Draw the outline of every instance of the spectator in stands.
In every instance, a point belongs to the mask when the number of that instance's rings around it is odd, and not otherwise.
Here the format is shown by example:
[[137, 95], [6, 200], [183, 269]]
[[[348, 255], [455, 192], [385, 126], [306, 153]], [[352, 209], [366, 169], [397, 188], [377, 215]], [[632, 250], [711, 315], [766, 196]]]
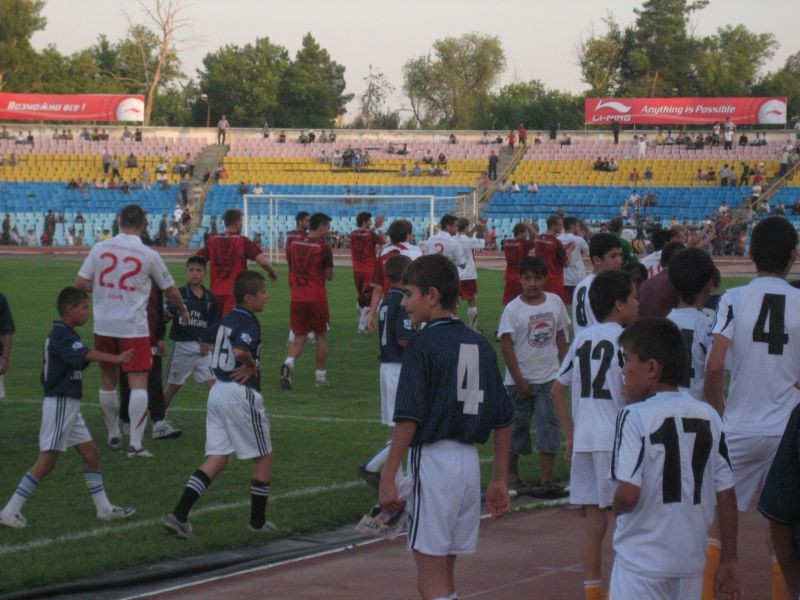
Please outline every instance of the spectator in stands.
[[37, 239], [33, 229], [28, 229], [23, 241], [23, 246], [30, 246], [34, 247], [38, 245]]
[[738, 144], [740, 147], [744, 147], [748, 145], [749, 140], [748, 137], [745, 132], [742, 132], [738, 140]]
[[533, 144], [535, 145], [539, 145], [542, 144], [542, 139], [541, 132], [537, 132], [534, 138]]
[[[267, 121], [265, 121], [262, 127], [262, 133], [263, 139], [268, 139], [270, 136], [269, 126]], [[323, 133], [324, 135], [324, 130]]]
[[[100, 140], [102, 141], [106, 141], [109, 139], [109, 135], [106, 129], [103, 129], [100, 135]], [[72, 134], [71, 130], [67, 130], [67, 139], [72, 139]]]
[[263, 187], [259, 184], [261, 183], [257, 183], [253, 189], [252, 193], [258, 195], [262, 195], [264, 192]]
[[217, 122], [217, 144], [220, 145], [225, 144], [230, 124], [225, 115], [222, 115], [221, 119]]
[[602, 158], [603, 157], [598, 156], [597, 160], [594, 162], [593, 166], [593, 170], [597, 171], [601, 171], [604, 170], [604, 166], [608, 164], [604, 162]]
[[9, 245], [11, 236], [11, 220], [10, 213], [6, 213], [4, 219], [2, 223], [2, 234], [0, 234], [0, 244], [5, 245]]
[[125, 195], [128, 195], [130, 190], [130, 185], [126, 180], [122, 180], [119, 186], [120, 191]]
[[645, 171], [644, 174], [644, 180], [648, 181], [652, 181], [653, 179], [654, 174], [652, 170], [652, 167], [648, 166]]
[[515, 131], [511, 130], [507, 137], [507, 139], [509, 150], [513, 152], [514, 149], [517, 142], [517, 136]]
[[730, 211], [730, 209], [727, 201], [723, 201], [718, 210], [719, 215], [727, 215]]
[[18, 145], [22, 145], [27, 143], [26, 137], [21, 129], [15, 139], [15, 143]]
[[411, 176], [421, 176], [422, 172], [421, 170], [420, 163], [417, 161], [414, 166], [411, 172]]
[[728, 186], [729, 170], [729, 164], [725, 163], [719, 174], [720, 176], [720, 186], [724, 187]]
[[520, 145], [524, 147], [527, 145], [528, 134], [524, 124], [520, 123], [518, 127], [518, 137]]
[[[1, 131], [0, 129], [0, 139], [8, 139], [10, 138], [10, 134], [7, 130], [5, 126], [3, 126]], [[57, 139], [57, 129], [54, 135], [54, 139]]]
[[447, 165], [447, 160], [446, 155], [442, 152], [440, 152], [437, 158], [437, 164], [440, 165]]
[[133, 152], [131, 152], [128, 156], [126, 160], [126, 167], [129, 168], [138, 168], [138, 162], [137, 158]]
[[564, 133], [560, 142], [561, 147], [562, 146], [567, 146], [571, 145], [571, 137], [566, 133]]
[[639, 138], [637, 142], [637, 153], [638, 159], [644, 159], [646, 156], [648, 143], [647, 142], [646, 134], [642, 134]]
[[774, 214], [777, 216], [785, 216], [786, 211], [785, 206], [782, 202], [779, 201], [776, 205], [775, 208]]
[[14, 167], [18, 164], [18, 160], [15, 152], [12, 152], [9, 157], [8, 164], [10, 167]]
[[142, 133], [141, 129], [137, 128], [134, 133], [134, 141], [137, 142], [141, 142], [142, 140]]
[[124, 128], [121, 136], [122, 140], [127, 141], [132, 140], [133, 138], [134, 137], [126, 125]]
[[304, 144], [310, 143], [309, 142], [309, 138], [305, 131], [303, 130], [302, 129], [298, 137], [298, 139], [299, 143]]
[[155, 168], [155, 173], [158, 175], [166, 174], [167, 172], [167, 166], [165, 162], [164, 161], [160, 161]]
[[478, 142], [478, 143], [483, 145], [487, 145], [490, 143], [490, 139], [487, 131], [484, 131], [481, 137]]
[[509, 191], [513, 193], [519, 193], [521, 192], [519, 184], [514, 180], [512, 180], [512, 182], [510, 186], [509, 187]]
[[108, 175], [111, 163], [112, 158], [110, 153], [109, 153], [108, 149], [104, 149], [102, 156], [102, 166], [104, 174]]
[[659, 128], [657, 133], [656, 142], [656, 146], [660, 146], [664, 145], [665, 141], [665, 137], [663, 132], [664, 131]]
[[22, 238], [20, 234], [17, 226], [13, 226], [11, 230], [10, 239], [10, 245], [14, 246], [18, 246], [22, 244]]
[[488, 175], [490, 179], [495, 180], [497, 179], [497, 168], [499, 160], [497, 154], [492, 150], [490, 156], [488, 160]]
[[398, 173], [401, 177], [405, 177], [408, 176], [408, 171], [405, 164], [402, 164], [400, 168]]
[[632, 181], [638, 181], [640, 177], [638, 170], [635, 166], [634, 166], [629, 175], [629, 180]]
[[452, 132], [449, 136], [449, 143], [452, 144], [457, 144], [458, 142], [456, 135], [453, 133]]
[[407, 147], [407, 144], [404, 143], [402, 148], [399, 150], [397, 152], [398, 155], [406, 155], [410, 152], [409, 151]]
[[527, 187], [527, 193], [532, 194], [537, 194], [539, 190], [537, 184], [533, 181], [531, 181]]
[[423, 163], [428, 165], [433, 164], [434, 160], [433, 156], [430, 149], [428, 149], [425, 155], [422, 159]]
[[614, 158], [611, 158], [608, 164], [607, 170], [610, 172], [616, 172], [619, 168], [619, 167]]
[[92, 141], [92, 136], [91, 134], [86, 127], [84, 127], [79, 137], [83, 140], [88, 141]]
[[0, 167], [2, 167], [4, 163], [4, 157], [1, 153], [0, 155]]
[[767, 200], [763, 199], [758, 203], [757, 210], [757, 214], [763, 215], [767, 215], [771, 213], [771, 208]]
[[619, 141], [619, 134], [621, 130], [621, 124], [619, 120], [613, 120], [611, 123], [611, 127], [614, 141], [614, 145], [618, 145]]
[[762, 187], [759, 180], [759, 182], [754, 181], [754, 183], [751, 189], [751, 199], [754, 203], [758, 200], [760, 196], [762, 191]]
[[121, 174], [119, 169], [120, 167], [120, 161], [117, 156], [113, 156], [110, 165], [111, 172], [113, 177], [121, 178]]

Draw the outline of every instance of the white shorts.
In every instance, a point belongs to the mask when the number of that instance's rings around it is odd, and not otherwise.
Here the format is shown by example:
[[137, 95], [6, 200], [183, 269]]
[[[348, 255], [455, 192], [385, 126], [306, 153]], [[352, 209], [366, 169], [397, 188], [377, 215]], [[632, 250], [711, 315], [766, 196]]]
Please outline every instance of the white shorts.
[[39, 451], [55, 451], [64, 452], [69, 448], [79, 444], [92, 441], [91, 435], [80, 412], [80, 400], [61, 396], [63, 397], [45, 397], [42, 407], [42, 418], [39, 436]]
[[409, 508], [408, 549], [432, 556], [442, 556], [474, 553], [477, 547], [480, 519], [480, 468], [477, 447], [450, 440], [443, 440], [435, 443], [412, 447], [410, 455], [410, 473], [414, 483], [414, 488]]
[[573, 452], [570, 473], [570, 503], [577, 505], [596, 505], [601, 508], [612, 507], [613, 499], [617, 485], [611, 478], [611, 468], [612, 452], [601, 452]]
[[380, 368], [380, 384], [381, 406], [381, 422], [390, 427], [394, 426], [393, 417], [397, 390], [402, 363], [381, 363]]
[[781, 440], [781, 436], [757, 436], [728, 432], [726, 436], [727, 443], [733, 471], [737, 501], [737, 507], [739, 511], [747, 511], [758, 498], [762, 489]]
[[702, 572], [694, 576], [657, 578], [645, 576], [630, 570], [618, 557], [614, 562], [611, 576], [609, 597], [613, 600], [699, 600], [702, 595], [703, 577]]
[[211, 369], [211, 352], [204, 356], [200, 355], [200, 342], [175, 341], [173, 345], [166, 371], [165, 381], [169, 384], [183, 385], [191, 374], [197, 383], [202, 383], [215, 379]]
[[272, 452], [269, 421], [265, 414], [262, 395], [253, 389], [234, 382], [218, 382], [209, 390], [206, 424], [206, 440], [205, 455], [226, 456], [235, 453], [239, 459], [249, 459], [268, 455]]

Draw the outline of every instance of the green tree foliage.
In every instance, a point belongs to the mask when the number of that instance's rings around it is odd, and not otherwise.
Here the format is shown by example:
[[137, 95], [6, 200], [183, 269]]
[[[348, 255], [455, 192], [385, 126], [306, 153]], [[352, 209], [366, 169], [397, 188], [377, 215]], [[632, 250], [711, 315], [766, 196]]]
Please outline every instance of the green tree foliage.
[[46, 19], [40, 14], [45, 4], [44, 0], [1, 0], [0, 5], [0, 91], [26, 91], [34, 78], [34, 74], [31, 68], [37, 54], [30, 45], [30, 38], [36, 31], [43, 30], [46, 24]]
[[381, 115], [381, 110], [388, 96], [394, 92], [394, 87], [388, 80], [382, 72], [374, 71], [371, 64], [369, 67], [369, 74], [363, 78], [366, 87], [360, 98], [361, 111], [359, 118], [365, 128], [369, 129], [376, 126], [378, 117], [386, 115]]
[[768, 74], [760, 83], [755, 86], [753, 91], [754, 95], [773, 96], [786, 96], [788, 100], [788, 116], [791, 123], [800, 119], [800, 51], [788, 57], [783, 67], [776, 71]]
[[515, 83], [502, 87], [497, 94], [493, 95], [487, 105], [488, 109], [482, 119], [477, 125], [479, 129], [516, 129], [521, 122], [529, 129], [549, 129], [551, 125], [558, 123], [561, 129], [572, 129], [581, 128], [583, 121], [583, 96], [576, 96], [569, 93], [546, 88], [542, 82], [534, 80], [526, 83]]
[[582, 40], [578, 46], [578, 57], [584, 81], [590, 86], [588, 93], [592, 96], [603, 97], [614, 95], [620, 86], [621, 82], [621, 70], [623, 54], [623, 33], [611, 13], [610, 14], [602, 20], [606, 26], [606, 33], [600, 36], [593, 34], [586, 40]]

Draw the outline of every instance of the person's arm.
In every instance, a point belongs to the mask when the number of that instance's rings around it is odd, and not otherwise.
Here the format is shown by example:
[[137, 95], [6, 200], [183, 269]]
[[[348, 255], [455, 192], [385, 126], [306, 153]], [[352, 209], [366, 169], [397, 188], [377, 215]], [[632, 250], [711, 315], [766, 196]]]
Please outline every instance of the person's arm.
[[271, 281], [275, 281], [278, 279], [277, 274], [267, 257], [263, 252], [255, 257], [254, 261], [266, 271]]
[[403, 457], [417, 431], [418, 425], [415, 421], [405, 420], [394, 423], [389, 454], [381, 474], [379, 490], [379, 502], [382, 509], [387, 513], [391, 513], [401, 509], [405, 505], [405, 501], [398, 497], [395, 479]]
[[2, 335], [2, 354], [0, 357], [0, 374], [4, 374], [8, 371], [10, 363], [10, 355], [12, 347], [14, 334], [13, 332], [7, 332]]
[[722, 416], [724, 409], [724, 377], [725, 359], [728, 348], [730, 344], [730, 340], [722, 334], [713, 334], [712, 348], [707, 362], [704, 385], [704, 394], [706, 399], [717, 412]]
[[794, 548], [794, 539], [795, 525], [779, 523], [771, 520], [769, 522], [770, 534], [773, 550], [781, 569], [787, 588], [789, 598], [797, 598], [800, 594], [800, 561], [796, 558]]
[[175, 285], [173, 285], [163, 290], [164, 295], [172, 306], [174, 306], [176, 310], [180, 315], [185, 325], [188, 325], [190, 320], [190, 316], [187, 308], [178, 289]]
[[638, 502], [640, 496], [641, 488], [633, 484], [626, 482], [620, 482], [614, 495], [613, 506], [613, 510], [615, 515], [623, 514], [632, 511]]
[[529, 383], [522, 375], [519, 366], [517, 358], [514, 352], [514, 344], [510, 333], [503, 333], [501, 337], [501, 348], [505, 363], [508, 370], [515, 383], [518, 398], [526, 398], [529, 394]]
[[368, 317], [368, 330], [374, 333], [377, 329], [377, 312], [383, 293], [383, 285], [373, 284], [372, 296], [371, 298]]
[[493, 436], [494, 452], [494, 461], [491, 481], [486, 491], [485, 498], [486, 507], [492, 518], [498, 518], [509, 512], [511, 504], [508, 488], [509, 459], [511, 448], [511, 430], [508, 426], [494, 430]]
[[132, 359], [134, 354], [133, 350], [127, 350], [119, 354], [113, 354], [102, 352], [95, 350], [90, 350], [83, 355], [83, 360], [87, 362], [102, 362], [119, 365], [124, 364], [128, 364]]
[[256, 374], [258, 370], [258, 366], [248, 350], [242, 348], [234, 347], [233, 351], [237, 361], [241, 363], [239, 367], [235, 368], [231, 373], [232, 379], [238, 383], [242, 384]]
[[567, 402], [566, 395], [567, 387], [557, 380], [552, 384], [551, 394], [554, 411], [561, 427], [565, 434], [566, 444], [565, 459], [571, 460], [574, 437], [574, 424]]
[[87, 279], [79, 275], [75, 279], [75, 287], [87, 293], [92, 293], [93, 287], [93, 283], [91, 279]]
[[[715, 597], [735, 599], [740, 597], [741, 579], [737, 561], [738, 513], [734, 488], [730, 488], [716, 493], [721, 547], [720, 562], [715, 574], [714, 583]], [[797, 598], [797, 591], [791, 598]]]
[[556, 340], [555, 338], [558, 354], [558, 358], [559, 362], [562, 362], [567, 353], [568, 347], [568, 343], [566, 337], [566, 330], [562, 328], [556, 335]]

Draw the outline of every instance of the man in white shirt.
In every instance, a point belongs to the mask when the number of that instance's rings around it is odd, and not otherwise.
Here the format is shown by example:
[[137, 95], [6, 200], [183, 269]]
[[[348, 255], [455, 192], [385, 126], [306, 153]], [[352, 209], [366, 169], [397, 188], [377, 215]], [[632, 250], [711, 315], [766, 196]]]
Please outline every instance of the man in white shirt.
[[569, 263], [564, 269], [564, 288], [565, 292], [564, 297], [571, 303], [575, 288], [586, 276], [586, 270], [584, 262], [584, 257], [589, 255], [589, 246], [584, 237], [580, 235], [580, 221], [573, 217], [568, 217], [563, 220], [564, 231], [556, 237], [564, 247], [574, 244], [569, 256]]
[[651, 241], [654, 251], [642, 258], [640, 262], [647, 270], [649, 279], [662, 271], [661, 260], [661, 255], [663, 248], [670, 239], [671, 234], [668, 230], [658, 229], [651, 234]]
[[441, 218], [439, 231], [430, 237], [425, 244], [424, 251], [425, 254], [442, 254], [452, 261], [459, 268], [465, 268], [467, 260], [461, 245], [453, 236], [457, 231], [457, 224], [458, 218], [451, 214], [446, 214]]
[[[149, 457], [152, 455], [141, 445], [147, 418], [148, 397], [147, 380], [152, 364], [152, 358], [146, 310], [151, 290], [151, 281], [155, 282], [185, 321], [189, 323], [189, 314], [173, 279], [160, 256], [142, 243], [140, 237], [147, 225], [145, 212], [138, 205], [127, 205], [120, 213], [120, 233], [113, 238], [96, 243], [80, 268], [75, 286], [93, 295], [95, 348], [102, 352], [117, 353], [130, 349], [134, 352], [133, 361], [121, 367], [122, 372], [127, 373], [130, 390], [130, 436], [129, 457]], [[117, 365], [101, 362], [100, 404], [107, 424], [109, 445], [115, 450], [121, 445], [119, 424], [117, 388], [119, 373]]]
[[478, 318], [477, 299], [478, 291], [477, 272], [474, 259], [474, 250], [484, 250], [486, 240], [475, 237], [475, 230], [469, 232], [469, 220], [465, 218], [458, 218], [457, 227], [458, 232], [455, 238], [461, 246], [467, 261], [465, 266], [458, 269], [460, 281], [459, 297], [468, 303], [468, 324], [471, 329], [478, 331]]

